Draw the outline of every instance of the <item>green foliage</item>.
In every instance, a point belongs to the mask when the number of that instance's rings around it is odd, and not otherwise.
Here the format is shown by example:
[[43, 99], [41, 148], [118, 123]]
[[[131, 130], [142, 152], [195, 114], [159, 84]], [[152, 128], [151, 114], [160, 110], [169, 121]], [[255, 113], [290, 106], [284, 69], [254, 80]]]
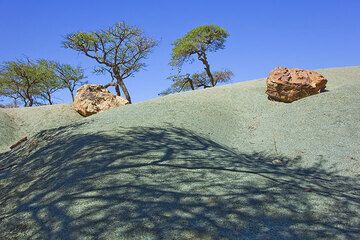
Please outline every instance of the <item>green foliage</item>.
[[31, 106], [36, 103], [35, 100], [37, 96], [41, 95], [44, 85], [52, 76], [51, 70], [46, 67], [41, 61], [37, 62], [33, 62], [28, 59], [26, 60], [21, 60], [5, 62], [0, 72], [0, 83], [2, 91], [1, 91], [3, 96], [11, 98], [15, 100], [19, 99], [24, 102], [24, 106]]
[[[172, 85], [167, 89], [160, 93], [159, 95], [163, 96], [166, 95], [179, 92], [191, 90], [195, 90], [201, 88], [206, 88], [211, 87], [211, 81], [209, 77], [206, 72], [202, 72], [200, 73], [195, 73], [191, 75], [190, 74], [169, 76], [171, 77], [167, 78], [173, 81]], [[230, 81], [233, 76], [233, 73], [229, 70], [226, 70], [222, 71], [217, 71], [213, 72], [214, 80], [218, 83], [224, 83]]]
[[124, 22], [120, 22], [111, 27], [104, 30], [89, 32], [78, 32], [67, 35], [63, 45], [65, 48], [69, 48], [83, 53], [90, 58], [95, 59], [100, 64], [105, 65], [106, 68], [119, 68], [120, 72], [120, 76], [124, 79], [130, 76], [146, 65], [141, 60], [145, 58], [151, 52], [152, 48], [156, 46], [156, 41], [151, 38], [144, 36], [142, 31], [139, 28], [126, 25]]
[[184, 37], [178, 39], [174, 42], [172, 52], [172, 57], [170, 65], [175, 66], [182, 65], [185, 61], [190, 60], [192, 56], [197, 54], [199, 56], [205, 53], [210, 52], [214, 52], [220, 49], [223, 49], [226, 38], [229, 36], [228, 32], [224, 29], [218, 26], [214, 25], [204, 25], [196, 28], [187, 33]]
[[86, 78], [84, 74], [84, 69], [79, 66], [74, 67], [68, 64], [61, 64], [57, 63], [55, 70], [55, 73], [57, 77], [60, 81], [63, 86], [63, 87], [68, 89], [71, 95], [73, 102], [74, 100], [74, 93], [75, 89], [77, 86], [85, 84], [86, 82], [81, 80]]
[[168, 77], [168, 79], [169, 79], [173, 82], [171, 86], [160, 93], [158, 94], [161, 96], [162, 96], [183, 91], [187, 91], [192, 89], [195, 86], [191, 85], [193, 84], [192, 79], [191, 79], [189, 74], [184, 74], [186, 75], [176, 75]]
[[142, 61], [148, 56], [152, 49], [156, 46], [157, 42], [153, 39], [146, 36], [143, 33], [139, 28], [127, 25], [123, 22], [120, 22], [109, 28], [103, 30], [88, 32], [78, 32], [67, 35], [63, 44], [64, 48], [69, 48], [82, 53], [94, 60], [100, 65], [96, 71], [99, 72], [109, 72], [113, 78], [115, 78], [122, 89], [127, 99], [131, 102], [130, 96], [124, 83], [124, 79], [132, 76], [147, 65]]
[[26, 106], [40, 105], [46, 103], [53, 104], [53, 94], [60, 89], [70, 86], [73, 91], [79, 80], [84, 78], [83, 71], [80, 67], [75, 67], [65, 64], [60, 64], [54, 61], [44, 59], [40, 59], [35, 61], [28, 60], [20, 60], [5, 62], [1, 68], [0, 73], [0, 96], [4, 98], [11, 98], [14, 102], [21, 101], [25, 107]]
[[213, 73], [215, 82], [216, 84], [219, 83], [224, 83], [229, 82], [234, 75], [232, 71], [228, 70], [223, 70], [225, 71], [216, 71]]
[[38, 95], [39, 98], [45, 101], [50, 104], [54, 104], [53, 103], [52, 95], [57, 91], [60, 89], [64, 88], [64, 85], [62, 81], [58, 77], [55, 72], [56, 68], [57, 68], [58, 64], [57, 62], [51, 61], [45, 59], [41, 59], [37, 61], [38, 66], [43, 69], [44, 75], [42, 76], [43, 78], [39, 85], [40, 91]]
[[[227, 79], [222, 76], [217, 80], [214, 75], [211, 71], [210, 66], [207, 55], [210, 52], [214, 52], [225, 47], [224, 44], [226, 39], [229, 35], [227, 31], [219, 26], [213, 25], [203, 25], [205, 26], [200, 26], [194, 29], [189, 32], [183, 37], [176, 40], [173, 45], [172, 54], [170, 65], [175, 66], [180, 68], [184, 62], [189, 61], [191, 62], [195, 59], [192, 57], [197, 57], [197, 59], [203, 63], [205, 72], [197, 76], [192, 77], [196, 79], [201, 79], [198, 81], [202, 81], [202, 86], [207, 87], [212, 87], [216, 86], [217, 82], [222, 79]], [[175, 89], [176, 92], [179, 89]]]

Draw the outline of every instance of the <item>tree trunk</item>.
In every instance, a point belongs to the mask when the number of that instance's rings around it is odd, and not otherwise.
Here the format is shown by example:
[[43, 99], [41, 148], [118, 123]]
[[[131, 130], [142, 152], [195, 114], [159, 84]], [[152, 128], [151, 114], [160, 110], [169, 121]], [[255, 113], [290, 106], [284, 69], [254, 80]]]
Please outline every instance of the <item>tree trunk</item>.
[[118, 83], [115, 87], [115, 89], [117, 96], [121, 96], [121, 94], [120, 89]]
[[129, 102], [129, 104], [133, 103], [131, 102], [131, 98], [126, 86], [125, 85], [123, 81], [124, 80], [120, 80], [120, 82], [118, 79], [119, 86], [120, 86], [125, 96], [125, 97]]
[[47, 99], [49, 103], [49, 105], [53, 105], [52, 98], [51, 99], [51, 95], [52, 94], [48, 93], [47, 94], [48, 99]]
[[29, 100], [28, 105], [30, 107], [32, 107], [34, 102], [34, 101], [31, 97], [27, 100]]
[[113, 68], [114, 77], [116, 78], [118, 84], [123, 92], [126, 99], [128, 100], [129, 104], [133, 103], [131, 102], [131, 98], [126, 86], [119, 72], [119, 69], [115, 68]]
[[199, 54], [198, 53], [198, 58], [205, 66], [205, 68], [204, 68], [210, 80], [212, 86], [213, 88], [216, 84], [210, 69], [210, 66], [208, 62], [207, 57], [205, 52], [204, 51], [201, 55]]
[[195, 90], [194, 85], [192, 79], [189, 79], [189, 83], [192, 90]]
[[[186, 80], [185, 83], [189, 82], [187, 83], [189, 83], [192, 90], [195, 90], [194, 84], [192, 79], [190, 77], [186, 77], [185, 80]], [[183, 87], [181, 88], [183, 88], [185, 84], [183, 84]]]
[[69, 89], [70, 91], [71, 96], [72, 98], [73, 103], [74, 101], [74, 94], [73, 90]]
[[32, 107], [34, 101], [32, 97], [29, 92], [29, 86], [26, 90], [26, 93], [24, 95], [24, 99], [26, 99], [29, 101], [25, 104], [27, 105], [25, 106]]

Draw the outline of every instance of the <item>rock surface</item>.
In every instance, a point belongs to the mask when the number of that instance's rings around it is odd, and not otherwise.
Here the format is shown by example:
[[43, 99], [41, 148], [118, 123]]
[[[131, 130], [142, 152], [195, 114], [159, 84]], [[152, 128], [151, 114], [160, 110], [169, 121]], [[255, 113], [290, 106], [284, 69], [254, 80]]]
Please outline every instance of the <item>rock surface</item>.
[[83, 116], [88, 116], [107, 110], [111, 108], [120, 107], [125, 105], [129, 103], [126, 99], [115, 95], [111, 93], [104, 87], [100, 85], [91, 84], [87, 84], [80, 87], [77, 92], [73, 105], [76, 111]]
[[267, 79], [267, 88], [266, 93], [271, 100], [289, 103], [300, 99], [305, 97], [319, 93], [325, 90], [326, 85], [327, 81], [324, 76], [315, 71], [300, 69], [295, 68], [291, 69], [283, 67], [277, 67], [271, 71]]

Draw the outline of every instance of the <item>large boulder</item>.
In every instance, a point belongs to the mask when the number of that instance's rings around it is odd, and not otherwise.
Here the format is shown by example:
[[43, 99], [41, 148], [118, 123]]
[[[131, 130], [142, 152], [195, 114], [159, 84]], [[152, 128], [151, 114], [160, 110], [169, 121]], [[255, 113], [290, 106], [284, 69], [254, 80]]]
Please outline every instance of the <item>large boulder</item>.
[[324, 76], [314, 71], [294, 68], [293, 69], [282, 67], [277, 67], [271, 71], [267, 79], [267, 88], [266, 93], [271, 100], [289, 103], [300, 99], [305, 97], [319, 93], [325, 90], [326, 85], [327, 81]]
[[129, 103], [126, 99], [115, 95], [109, 92], [106, 88], [101, 85], [87, 84], [82, 86], [77, 90], [77, 94], [74, 100], [73, 106], [77, 112], [78, 112], [83, 116], [88, 116], [107, 110], [111, 108], [120, 107], [125, 105]]

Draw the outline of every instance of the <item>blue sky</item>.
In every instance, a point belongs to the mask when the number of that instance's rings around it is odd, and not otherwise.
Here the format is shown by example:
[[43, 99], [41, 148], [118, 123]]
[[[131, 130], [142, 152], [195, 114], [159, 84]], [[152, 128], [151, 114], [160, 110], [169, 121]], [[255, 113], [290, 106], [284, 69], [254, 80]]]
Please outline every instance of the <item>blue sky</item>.
[[[172, 1], [168, 0], [98, 1], [85, 0], [81, 1], [17, 0], [0, 0], [0, 62], [22, 58], [26, 56], [30, 58], [46, 58], [72, 64], [81, 64], [86, 70], [89, 82], [102, 84], [110, 81], [109, 76], [91, 74], [96, 62], [72, 50], [61, 48], [61, 42], [66, 34], [76, 31], [90, 31], [110, 26], [120, 21], [142, 28], [146, 34], [159, 40], [159, 44], [146, 61], [148, 67], [126, 81], [133, 100], [137, 102], [156, 97], [158, 93], [170, 85], [170, 81], [166, 77], [175, 72], [168, 64], [171, 52], [171, 43], [196, 26], [207, 24], [216, 24], [227, 29], [230, 34], [225, 49], [210, 55], [209, 60], [213, 70], [230, 69], [236, 74], [231, 82], [236, 82], [265, 77], [271, 69], [277, 66], [299, 67], [311, 69], [360, 65], [360, 0], [304, 0], [300, 1], [272, 0], [255, 0], [251, 1], [231, 0], [214, 1], [210, 0], [184, 0]], [[70, 95], [66, 92], [60, 92], [58, 102], [70, 102]], [[191, 72], [202, 70], [202, 66], [196, 62], [184, 70]]]

